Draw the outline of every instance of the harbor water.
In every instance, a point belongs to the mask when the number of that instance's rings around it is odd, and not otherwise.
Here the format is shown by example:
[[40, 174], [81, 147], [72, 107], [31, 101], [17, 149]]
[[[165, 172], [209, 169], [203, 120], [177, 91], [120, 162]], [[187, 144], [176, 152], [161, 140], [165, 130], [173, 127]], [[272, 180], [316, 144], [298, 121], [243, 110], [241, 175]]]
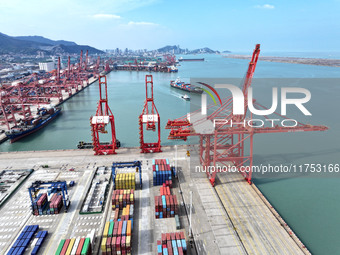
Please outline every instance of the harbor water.
[[[340, 173], [332, 178], [305, 176], [292, 178], [283, 175], [275, 178], [264, 178], [255, 174], [254, 182], [302, 241], [313, 254], [340, 254], [338, 239], [340, 235], [340, 202], [338, 195], [340, 184]], [[326, 87], [322, 84], [312, 83], [310, 90], [313, 95], [309, 105], [313, 115], [310, 124], [324, 124], [330, 128], [325, 132], [316, 132], [276, 134], [257, 134], [254, 141], [254, 164], [298, 164], [311, 163], [340, 164], [340, 121], [338, 107], [340, 100], [340, 86]], [[11, 151], [54, 150], [59, 149], [76, 149], [79, 141], [91, 142], [90, 121], [90, 116], [95, 114], [99, 95], [98, 81], [66, 102], [62, 106], [63, 113], [54, 121], [40, 131], [12, 144], [8, 141], [0, 145], [0, 151], [4, 152]], [[167, 120], [184, 116], [190, 109], [190, 103], [181, 98], [186, 92], [169, 87], [169, 81], [178, 77], [187, 82], [193, 77], [222, 78], [226, 77], [243, 78], [248, 66], [248, 60], [224, 58], [218, 55], [204, 55], [205, 62], [180, 62], [179, 73], [153, 73], [155, 103], [160, 114], [162, 130], [162, 145], [171, 145], [185, 142], [166, 140], [170, 130], [164, 129]], [[117, 136], [123, 147], [134, 147], [139, 146], [139, 140], [138, 117], [142, 110], [145, 98], [145, 72], [114, 71], [108, 74], [108, 89], [109, 105], [115, 117], [115, 123]], [[340, 78], [340, 68], [332, 67], [266, 62], [260, 61], [257, 65], [254, 78]], [[103, 141], [109, 141], [109, 137], [103, 137]], [[197, 58], [202, 56], [182, 56]], [[147, 137], [151, 142], [153, 137]], [[261, 95], [258, 99], [261, 103]]]

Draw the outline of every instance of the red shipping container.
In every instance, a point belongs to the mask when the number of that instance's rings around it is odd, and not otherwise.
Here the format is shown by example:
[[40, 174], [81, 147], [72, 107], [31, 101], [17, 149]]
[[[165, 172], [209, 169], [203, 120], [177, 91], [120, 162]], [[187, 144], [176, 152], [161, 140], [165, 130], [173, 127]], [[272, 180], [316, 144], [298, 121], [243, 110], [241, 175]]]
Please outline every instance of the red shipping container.
[[165, 244], [167, 240], [167, 234], [163, 233], [162, 234], [162, 244]]
[[121, 236], [122, 232], [122, 230], [123, 222], [121, 221], [119, 221], [118, 230], [118, 236]]
[[[114, 221], [116, 222], [118, 220], [119, 216], [119, 208], [116, 208], [115, 211]], [[114, 227], [116, 228], [117, 227], [118, 229], [118, 223], [116, 226], [116, 223]]]
[[111, 250], [111, 244], [112, 238], [110, 237], [108, 237], [106, 243], [106, 250], [108, 253], [112, 253], [110, 252]]
[[167, 195], [171, 195], [170, 188], [168, 187], [166, 187], [167, 193]]
[[172, 246], [172, 242], [171, 241], [167, 241], [168, 254], [171, 255], [173, 254]]
[[176, 240], [175, 233], [170, 233], [171, 237], [171, 240]]
[[81, 255], [81, 250], [82, 252], [83, 245], [85, 241], [85, 238], [81, 238], [77, 248], [76, 255]]
[[158, 212], [158, 198], [159, 197], [155, 196], [155, 211]]
[[113, 234], [114, 237], [117, 237], [118, 235], [118, 225], [116, 222], [115, 225], [117, 225], [117, 228], [114, 227]]
[[178, 247], [178, 255], [183, 255], [183, 248], [182, 247]]
[[180, 239], [185, 239], [185, 236], [183, 231], [181, 231], [180, 234]]
[[174, 202], [172, 194], [171, 196], [170, 194], [169, 199], [171, 211], [175, 210], [174, 209]]
[[121, 238], [119, 235], [116, 240], [116, 251], [121, 251], [121, 245], [120, 247], [121, 243]]
[[180, 240], [181, 238], [180, 237], [180, 233], [178, 232], [175, 233], [176, 237], [176, 240]]

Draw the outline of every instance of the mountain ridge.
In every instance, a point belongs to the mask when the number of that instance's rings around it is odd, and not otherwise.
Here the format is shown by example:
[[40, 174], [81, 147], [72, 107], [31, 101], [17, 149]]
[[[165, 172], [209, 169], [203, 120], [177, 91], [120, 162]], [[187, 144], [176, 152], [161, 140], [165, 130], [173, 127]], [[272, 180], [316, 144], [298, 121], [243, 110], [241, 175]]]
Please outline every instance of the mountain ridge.
[[88, 50], [90, 54], [103, 54], [104, 52], [93, 47], [86, 45], [79, 45], [74, 42], [69, 41], [59, 40], [55, 41], [41, 36], [20, 36], [16, 37], [10, 36], [0, 32], [0, 54], [36, 54], [39, 52], [43, 52], [49, 55], [62, 54], [70, 54], [79, 53], [81, 49], [84, 51]]

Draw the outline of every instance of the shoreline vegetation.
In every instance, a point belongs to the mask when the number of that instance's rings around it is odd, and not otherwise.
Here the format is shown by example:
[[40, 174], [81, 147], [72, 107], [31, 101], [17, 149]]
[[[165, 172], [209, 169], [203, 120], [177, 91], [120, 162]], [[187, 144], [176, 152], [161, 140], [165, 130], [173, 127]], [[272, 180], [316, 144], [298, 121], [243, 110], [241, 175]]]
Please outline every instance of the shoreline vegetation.
[[[340, 59], [332, 59], [314, 58], [310, 58], [290, 57], [284, 57], [264, 56], [260, 56], [259, 59], [261, 61], [273, 62], [286, 63], [297, 64], [314, 65], [323, 66], [340, 67]], [[243, 59], [250, 60], [251, 56], [249, 55], [243, 55], [229, 54], [223, 56], [224, 58]]]

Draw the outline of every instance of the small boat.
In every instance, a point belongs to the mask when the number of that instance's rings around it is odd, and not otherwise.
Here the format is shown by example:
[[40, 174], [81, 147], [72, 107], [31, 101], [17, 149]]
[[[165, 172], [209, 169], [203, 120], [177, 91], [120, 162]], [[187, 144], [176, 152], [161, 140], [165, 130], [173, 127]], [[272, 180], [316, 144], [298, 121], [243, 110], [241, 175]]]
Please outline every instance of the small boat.
[[189, 97], [186, 93], [183, 97], [182, 95], [181, 98], [187, 101], [190, 101], [190, 95]]
[[183, 82], [178, 78], [175, 80], [170, 81], [170, 85], [171, 87], [186, 91], [188, 92], [202, 94], [203, 90], [199, 87], [197, 87], [188, 83]]
[[8, 131], [5, 132], [6, 136], [9, 138], [11, 143], [12, 143], [18, 140], [35, 132], [44, 127], [61, 113], [61, 108], [59, 107], [51, 107], [53, 108], [45, 109], [47, 108], [42, 108], [38, 109], [37, 114], [35, 117], [27, 120], [23, 120], [18, 124], [14, 126]]

